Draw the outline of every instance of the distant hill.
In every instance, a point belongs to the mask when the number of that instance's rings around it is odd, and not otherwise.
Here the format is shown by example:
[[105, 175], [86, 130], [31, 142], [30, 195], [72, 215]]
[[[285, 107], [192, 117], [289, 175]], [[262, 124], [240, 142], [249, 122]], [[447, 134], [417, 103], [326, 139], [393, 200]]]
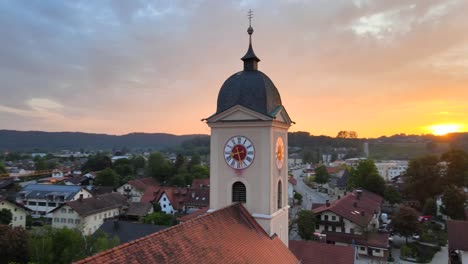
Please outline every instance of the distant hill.
[[184, 141], [196, 138], [203, 135], [176, 135], [161, 133], [132, 133], [120, 136], [103, 134], [97, 134], [77, 132], [54, 132], [30, 131], [0, 130], [0, 151], [25, 151], [23, 152], [38, 151], [77, 150], [83, 149], [88, 150], [107, 150], [127, 148], [132, 149], [149, 149], [154, 150], [177, 146]]

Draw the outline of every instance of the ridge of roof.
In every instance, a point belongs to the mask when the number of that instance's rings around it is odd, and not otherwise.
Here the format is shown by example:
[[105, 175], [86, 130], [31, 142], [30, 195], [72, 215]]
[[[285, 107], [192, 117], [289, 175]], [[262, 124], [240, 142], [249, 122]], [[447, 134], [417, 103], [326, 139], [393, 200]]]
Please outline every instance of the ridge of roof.
[[[226, 259], [228, 263], [243, 263], [247, 260], [254, 262], [261, 260], [269, 260], [269, 263], [298, 263], [297, 259], [281, 241], [277, 236], [270, 237], [241, 204], [234, 204], [180, 224], [123, 244], [79, 261], [75, 263], [100, 263], [112, 260], [115, 263], [144, 263], [153, 261], [167, 263], [172, 256], [177, 256], [177, 260], [173, 259], [171, 261], [180, 261], [186, 263], [196, 263], [201, 258], [206, 258], [208, 263], [213, 263], [226, 257], [238, 257], [237, 261], [233, 259]], [[235, 228], [223, 233], [219, 230], [225, 230], [227, 224]], [[237, 235], [241, 240], [234, 239]], [[227, 249], [232, 250], [223, 250], [223, 246]], [[257, 248], [252, 246], [258, 244]]]

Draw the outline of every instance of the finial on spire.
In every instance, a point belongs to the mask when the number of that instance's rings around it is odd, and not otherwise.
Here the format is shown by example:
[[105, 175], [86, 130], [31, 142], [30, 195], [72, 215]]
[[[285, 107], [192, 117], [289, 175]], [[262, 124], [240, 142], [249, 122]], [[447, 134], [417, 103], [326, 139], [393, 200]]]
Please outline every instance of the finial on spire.
[[260, 60], [255, 54], [252, 47], [252, 35], [254, 31], [251, 25], [251, 21], [253, 17], [253, 12], [250, 8], [247, 15], [247, 16], [249, 20], [249, 27], [247, 31], [249, 35], [249, 47], [247, 53], [241, 58], [244, 62], [244, 70], [250, 71], [255, 70], [257, 70], [258, 66], [259, 65], [257, 65]]
[[253, 17], [253, 11], [250, 9], [249, 9], [247, 17], [248, 17], [249, 21], [249, 27], [247, 31], [249, 35], [252, 35], [254, 31], [251, 25], [251, 21]]

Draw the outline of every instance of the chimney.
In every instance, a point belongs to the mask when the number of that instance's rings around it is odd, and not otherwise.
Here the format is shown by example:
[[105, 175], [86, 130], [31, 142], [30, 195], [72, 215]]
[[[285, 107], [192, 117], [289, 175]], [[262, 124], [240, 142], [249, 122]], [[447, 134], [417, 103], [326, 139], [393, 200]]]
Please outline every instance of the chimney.
[[326, 207], [329, 207], [330, 205], [329, 200], [326, 200]]
[[353, 206], [357, 208], [358, 206], [357, 201], [354, 201]]
[[356, 192], [357, 192], [357, 198], [359, 201], [362, 195], [362, 190], [358, 189]]
[[361, 216], [365, 216], [365, 211], [363, 210], [361, 210]]
[[337, 198], [339, 200], [341, 197], [339, 194]]
[[344, 195], [347, 195], [347, 191], [344, 191]]
[[80, 203], [83, 199], [83, 194], [80, 194], [79, 199]]

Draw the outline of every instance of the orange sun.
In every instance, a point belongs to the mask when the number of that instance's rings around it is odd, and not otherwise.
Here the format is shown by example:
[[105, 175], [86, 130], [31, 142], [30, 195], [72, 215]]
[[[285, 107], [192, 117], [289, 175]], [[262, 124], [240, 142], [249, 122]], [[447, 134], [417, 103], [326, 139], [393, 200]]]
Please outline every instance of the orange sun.
[[445, 135], [449, 133], [457, 132], [461, 132], [463, 126], [459, 124], [438, 124], [434, 125], [427, 127], [427, 130], [431, 132], [432, 134], [442, 136], [440, 135]]

